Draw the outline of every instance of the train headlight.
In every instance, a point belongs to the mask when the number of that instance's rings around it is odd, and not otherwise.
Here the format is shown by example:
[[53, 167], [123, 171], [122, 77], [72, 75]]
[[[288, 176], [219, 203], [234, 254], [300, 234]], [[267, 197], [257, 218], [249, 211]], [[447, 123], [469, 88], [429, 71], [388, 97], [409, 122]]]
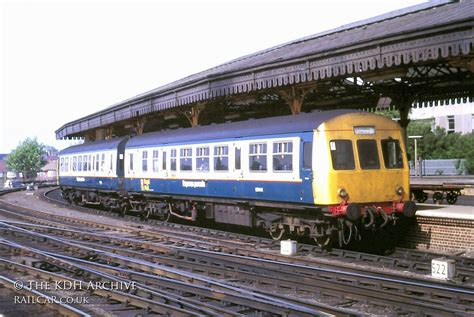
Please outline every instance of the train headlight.
[[346, 199], [348, 197], [348, 193], [347, 192], [344, 188], [340, 188], [339, 190], [338, 188], [338, 193], [339, 197], [343, 198], [341, 199]]
[[396, 192], [397, 195], [402, 196], [404, 192], [404, 190], [402, 186], [398, 186], [400, 187], [397, 187]]

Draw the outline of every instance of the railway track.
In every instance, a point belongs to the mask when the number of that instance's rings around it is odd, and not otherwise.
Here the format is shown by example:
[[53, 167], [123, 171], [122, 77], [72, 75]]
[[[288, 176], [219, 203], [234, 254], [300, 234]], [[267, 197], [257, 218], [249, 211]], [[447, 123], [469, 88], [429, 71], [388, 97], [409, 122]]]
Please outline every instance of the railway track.
[[[375, 270], [379, 269], [386, 270], [386, 269], [395, 270], [406, 274], [407, 271], [413, 274], [423, 276], [431, 274], [431, 261], [432, 259], [441, 257], [455, 261], [457, 272], [457, 282], [470, 284], [474, 284], [474, 258], [455, 255], [450, 255], [432, 252], [400, 248], [396, 248], [392, 254], [387, 256], [352, 251], [343, 249], [323, 250], [320, 247], [310, 244], [299, 243], [298, 246], [298, 254], [311, 257], [312, 261], [316, 261], [322, 266], [326, 262], [332, 263], [335, 259], [347, 264], [347, 268], [352, 267], [354, 262], [366, 265], [372, 265]], [[237, 241], [239, 243], [252, 245], [257, 251], [249, 253], [245, 251], [241, 254], [258, 257], [267, 257], [272, 256], [262, 252], [258, 252], [258, 250], [268, 250], [279, 252], [280, 247], [279, 242], [270, 239], [205, 228], [173, 223], [166, 223], [154, 220], [149, 220], [145, 222], [141, 221], [138, 216], [128, 215], [123, 218], [133, 222], [159, 227], [161, 232], [165, 233], [171, 239], [178, 231], [179, 240], [187, 235], [192, 239], [216, 239], [223, 242], [228, 241]], [[120, 217], [117, 214], [85, 207], [75, 206], [79, 210], [93, 214], [103, 215], [109, 217]], [[50, 198], [44, 195], [48, 199], [62, 205], [69, 205], [57, 197]], [[274, 260], [282, 257], [279, 255], [275, 255]], [[291, 257], [286, 260], [292, 261]]]
[[[395, 278], [393, 274], [362, 274], [363, 270], [344, 265], [334, 269], [335, 264], [326, 260], [337, 255], [327, 256], [318, 262], [317, 252], [308, 246], [301, 246], [300, 251], [308, 255], [291, 258], [282, 257], [276, 252], [277, 244], [271, 240], [224, 233], [208, 229], [197, 229], [182, 225], [160, 223], [151, 225], [153, 231], [143, 224], [127, 228], [43, 213], [41, 218], [39, 211], [20, 211], [18, 207], [13, 213], [5, 208], [0, 212], [7, 218], [16, 220], [3, 221], [0, 229], [9, 240], [1, 242], [18, 252], [26, 252], [23, 248], [33, 248], [43, 257], [35, 260], [60, 268], [72, 262], [77, 268], [104, 271], [113, 276], [125, 276], [148, 286], [157, 292], [166, 280], [179, 281], [187, 286], [202, 287], [212, 285], [211, 292], [229, 291], [251, 295], [253, 303], [257, 298], [266, 305], [278, 303], [275, 307], [253, 307], [248, 303], [234, 300], [231, 305], [243, 308], [249, 315], [264, 312], [281, 313], [283, 307], [296, 308], [288, 314], [302, 315], [306, 313], [333, 314], [342, 315], [374, 309], [378, 312], [396, 311], [403, 314], [416, 314], [421, 312], [437, 314], [469, 314], [474, 303], [472, 287], [436, 283], [419, 280]], [[186, 296], [194, 298], [195, 303], [206, 296], [201, 293]], [[175, 290], [178, 298], [191, 291]], [[39, 250], [38, 242], [42, 248], [47, 244], [51, 250]], [[358, 257], [363, 260], [365, 254]]]

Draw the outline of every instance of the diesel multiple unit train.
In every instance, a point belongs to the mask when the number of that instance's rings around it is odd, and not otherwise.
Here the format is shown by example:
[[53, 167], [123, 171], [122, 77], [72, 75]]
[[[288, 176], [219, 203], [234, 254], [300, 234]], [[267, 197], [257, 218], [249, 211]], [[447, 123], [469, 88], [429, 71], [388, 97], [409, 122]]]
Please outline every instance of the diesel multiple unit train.
[[334, 110], [302, 114], [147, 133], [131, 138], [125, 137], [73, 146], [60, 152], [59, 182], [63, 197], [72, 204], [93, 204], [124, 214], [129, 211], [138, 212], [146, 219], [151, 215], [167, 222], [171, 216], [193, 221], [205, 219], [220, 223], [263, 228], [275, 239], [281, 239], [285, 233], [310, 236], [319, 245], [325, 246], [335, 240], [342, 246], [361, 238], [364, 231], [382, 231], [394, 225], [398, 219], [413, 217], [417, 207], [409, 198], [409, 175], [402, 132], [398, 124], [386, 117], [352, 110]]

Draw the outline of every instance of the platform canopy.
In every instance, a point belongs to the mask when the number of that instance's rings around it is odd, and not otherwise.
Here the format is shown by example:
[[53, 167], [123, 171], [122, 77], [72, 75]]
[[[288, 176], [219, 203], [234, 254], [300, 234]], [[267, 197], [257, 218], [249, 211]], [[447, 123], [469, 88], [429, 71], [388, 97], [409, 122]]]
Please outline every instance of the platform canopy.
[[66, 124], [56, 131], [56, 138], [83, 137], [89, 140], [104, 139], [136, 133], [230, 121], [312, 111], [316, 109], [335, 109], [340, 108], [371, 109], [392, 107], [400, 110], [402, 126], [408, 124], [407, 118], [410, 107], [435, 106], [458, 102], [472, 101], [474, 94], [474, 1], [467, 0], [457, 1], [440, 0], [406, 8], [303, 38], [236, 59], [131, 98], [100, 111]]

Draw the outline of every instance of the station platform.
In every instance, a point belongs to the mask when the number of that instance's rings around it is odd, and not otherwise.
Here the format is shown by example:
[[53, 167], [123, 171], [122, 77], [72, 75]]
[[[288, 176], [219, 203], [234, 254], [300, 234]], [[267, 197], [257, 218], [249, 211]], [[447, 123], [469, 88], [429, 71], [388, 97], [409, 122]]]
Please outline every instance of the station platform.
[[417, 204], [418, 208], [416, 215], [418, 217], [422, 216], [423, 217], [444, 218], [457, 219], [470, 220], [474, 221], [474, 206], [447, 205], [428, 204], [424, 203], [425, 204]]

